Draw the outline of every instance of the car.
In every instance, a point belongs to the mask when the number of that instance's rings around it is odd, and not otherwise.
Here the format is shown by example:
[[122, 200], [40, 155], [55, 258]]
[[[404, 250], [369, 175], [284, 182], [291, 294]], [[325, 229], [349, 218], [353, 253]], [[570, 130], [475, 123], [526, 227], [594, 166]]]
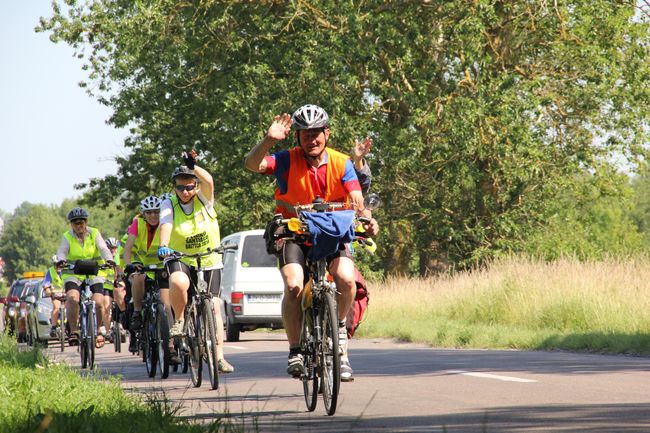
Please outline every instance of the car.
[[283, 327], [281, 312], [281, 306], [284, 289], [283, 279], [278, 268], [277, 257], [267, 253], [263, 236], [264, 230], [259, 229], [234, 233], [229, 235], [222, 240], [222, 245], [237, 245], [237, 249], [226, 249], [224, 253], [220, 295], [223, 302], [222, 315], [226, 331], [226, 340], [232, 342], [239, 341], [241, 332], [254, 330], [260, 328], [279, 329]]
[[10, 335], [15, 335], [18, 342], [23, 342], [27, 341], [26, 313], [27, 313], [26, 303], [24, 301], [24, 297], [26, 290], [26, 284], [30, 281], [42, 279], [44, 276], [44, 272], [24, 272], [21, 278], [14, 281], [11, 286], [7, 297], [0, 298], [0, 303], [5, 304], [4, 325], [5, 331]]
[[50, 321], [53, 305], [50, 297], [45, 295], [43, 286], [44, 280], [29, 281], [27, 290], [24, 296], [27, 307], [27, 340], [28, 344], [33, 345], [38, 343], [45, 344], [50, 340], [57, 337], [50, 337], [50, 332], [51, 326]]

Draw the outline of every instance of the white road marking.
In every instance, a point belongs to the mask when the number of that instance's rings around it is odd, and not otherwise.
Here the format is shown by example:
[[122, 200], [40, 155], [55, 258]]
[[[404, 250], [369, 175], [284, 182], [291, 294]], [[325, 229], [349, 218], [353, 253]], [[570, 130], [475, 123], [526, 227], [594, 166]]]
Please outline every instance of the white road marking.
[[447, 373], [450, 374], [456, 374], [469, 376], [482, 378], [499, 380], [504, 381], [526, 383], [535, 383], [539, 381], [534, 380], [526, 379], [509, 376], [497, 375], [485, 373], [472, 372], [461, 370], [448, 370]]
[[246, 350], [247, 348], [243, 346], [231, 345], [224, 345], [225, 348], [229, 348], [241, 350]]

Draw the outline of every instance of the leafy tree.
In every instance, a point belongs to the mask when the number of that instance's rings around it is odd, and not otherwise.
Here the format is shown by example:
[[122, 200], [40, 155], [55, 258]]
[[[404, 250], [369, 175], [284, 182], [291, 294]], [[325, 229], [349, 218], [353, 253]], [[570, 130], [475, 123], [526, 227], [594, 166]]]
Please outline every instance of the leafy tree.
[[[604, 178], [616, 177], [611, 162], [622, 156], [634, 166], [647, 139], [649, 58], [648, 22], [643, 15], [635, 15], [635, 1], [587, 0], [550, 1], [431, 0], [399, 2], [361, 1], [230, 2], [226, 1], [176, 2], [91, 1], [83, 4], [70, 0], [64, 11], [55, 1], [52, 18], [42, 18], [39, 30], [51, 32], [51, 40], [68, 42], [86, 62], [89, 92], [114, 110], [110, 121], [118, 127], [133, 126], [125, 144], [133, 153], [118, 160], [119, 173], [89, 182], [89, 200], [105, 204], [118, 196], [131, 207], [144, 195], [168, 188], [168, 177], [181, 150], [193, 146], [203, 153], [203, 163], [216, 179], [218, 207], [224, 232], [262, 224], [270, 216], [272, 183], [267, 179], [244, 172], [241, 161], [252, 145], [260, 139], [273, 115], [309, 102], [325, 106], [332, 118], [332, 146], [347, 150], [355, 137], [369, 134], [375, 137], [375, 186], [384, 197], [382, 245], [384, 267], [393, 272], [407, 273], [415, 268], [422, 274], [443, 270], [450, 264], [469, 265], [499, 252], [524, 250], [526, 241], [551, 222], [558, 194], [583, 188], [578, 180], [586, 173], [601, 173]], [[618, 183], [606, 179], [595, 188]]]
[[10, 282], [23, 272], [33, 270], [44, 270], [50, 263], [51, 256], [55, 253], [65, 226], [64, 222], [57, 214], [56, 208], [48, 206], [23, 202], [5, 222], [4, 228], [0, 238], [0, 255], [5, 259], [5, 276]]

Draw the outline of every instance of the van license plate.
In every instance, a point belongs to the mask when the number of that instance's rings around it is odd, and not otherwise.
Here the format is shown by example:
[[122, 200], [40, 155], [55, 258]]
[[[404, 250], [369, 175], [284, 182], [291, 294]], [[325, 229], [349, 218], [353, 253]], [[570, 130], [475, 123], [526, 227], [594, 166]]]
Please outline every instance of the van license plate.
[[281, 301], [281, 296], [279, 295], [247, 295], [248, 302], [251, 303], [276, 303]]

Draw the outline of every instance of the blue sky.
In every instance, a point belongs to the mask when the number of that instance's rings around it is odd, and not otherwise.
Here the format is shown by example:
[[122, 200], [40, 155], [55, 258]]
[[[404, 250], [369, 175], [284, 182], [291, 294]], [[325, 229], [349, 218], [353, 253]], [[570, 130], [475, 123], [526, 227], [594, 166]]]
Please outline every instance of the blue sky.
[[50, 41], [48, 33], [34, 33], [40, 16], [51, 16], [51, 0], [31, 0], [23, 1], [1, 0], [0, 5], [0, 99], [0, 209], [10, 213], [24, 201], [35, 203], [58, 204], [65, 198], [77, 197], [80, 193], [73, 188], [74, 184], [85, 182], [92, 177], [99, 177], [116, 172], [115, 156], [125, 154], [123, 141], [128, 132], [110, 127], [106, 123], [112, 110], [101, 105], [77, 85], [85, 76], [81, 60], [74, 58], [72, 49], [63, 43], [55, 44]]

